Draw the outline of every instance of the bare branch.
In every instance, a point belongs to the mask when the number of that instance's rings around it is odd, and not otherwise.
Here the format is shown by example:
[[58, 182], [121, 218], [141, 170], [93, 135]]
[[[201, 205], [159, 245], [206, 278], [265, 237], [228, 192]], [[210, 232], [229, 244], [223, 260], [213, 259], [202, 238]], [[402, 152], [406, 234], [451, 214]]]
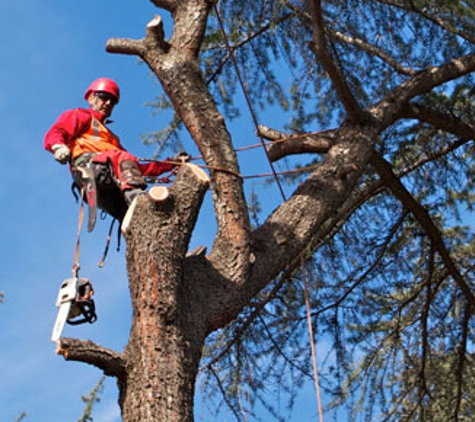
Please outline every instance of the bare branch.
[[107, 41], [106, 46], [106, 52], [113, 53], [129, 55], [136, 55], [142, 57], [145, 51], [143, 40], [137, 40], [116, 38], [112, 38]]
[[401, 111], [401, 117], [416, 119], [430, 124], [436, 128], [452, 133], [465, 140], [471, 139], [475, 139], [475, 127], [471, 122], [467, 122], [451, 113], [447, 113], [432, 107], [428, 107], [420, 104], [411, 103]]
[[287, 136], [283, 133], [262, 125], [258, 126], [259, 135], [269, 140], [278, 141], [268, 146], [268, 156], [271, 161], [276, 161], [288, 155], [306, 153], [325, 153], [328, 151], [334, 140], [334, 135], [335, 131], [325, 131], [300, 135]]
[[[207, 83], [212, 82], [221, 72], [224, 66], [231, 58], [232, 53], [266, 32], [273, 29], [277, 26], [286, 21], [295, 17], [296, 13], [288, 13], [283, 16], [275, 21], [272, 21], [257, 29], [257, 30], [238, 42], [234, 43], [231, 47], [227, 54], [223, 57], [211, 76], [208, 78]], [[222, 48], [222, 45], [217, 48]]]
[[106, 52], [131, 55], [136, 55], [144, 58], [150, 51], [163, 52], [167, 50], [168, 46], [164, 39], [163, 21], [160, 16], [156, 15], [146, 26], [146, 34], [145, 38], [138, 40], [115, 38], [109, 39], [106, 44]]
[[389, 65], [393, 68], [399, 73], [404, 75], [415, 76], [416, 71], [411, 68], [403, 66], [396, 60], [380, 48], [376, 46], [358, 38], [348, 36], [339, 32], [335, 31], [330, 31], [333, 38], [339, 41], [347, 44], [356, 46], [362, 50], [367, 52], [380, 59]]
[[[356, 37], [351, 37], [340, 32], [328, 29], [329, 34], [334, 39], [340, 42], [356, 46], [362, 50], [367, 52], [372, 55], [379, 58], [392, 67], [398, 72], [402, 74], [413, 76], [415, 75], [415, 71], [413, 69], [403, 66], [386, 52], [382, 49], [366, 41]], [[311, 16], [302, 9], [290, 4], [286, 4], [286, 6], [299, 16], [308, 21], [311, 25], [312, 21]]]
[[89, 340], [81, 340], [70, 338], [63, 338], [57, 341], [56, 353], [63, 356], [67, 360], [78, 361], [90, 364], [102, 370], [106, 376], [114, 376], [120, 379], [125, 375], [125, 362], [121, 354], [104, 347], [100, 346]]
[[434, 88], [455, 79], [475, 71], [475, 53], [454, 59], [447, 63], [441, 66], [429, 68], [419, 73], [412, 78], [401, 84], [386, 95], [384, 99], [369, 109], [370, 113], [382, 126], [382, 128], [386, 127], [395, 121], [400, 115], [404, 107], [406, 107], [410, 100], [419, 95], [425, 94]]

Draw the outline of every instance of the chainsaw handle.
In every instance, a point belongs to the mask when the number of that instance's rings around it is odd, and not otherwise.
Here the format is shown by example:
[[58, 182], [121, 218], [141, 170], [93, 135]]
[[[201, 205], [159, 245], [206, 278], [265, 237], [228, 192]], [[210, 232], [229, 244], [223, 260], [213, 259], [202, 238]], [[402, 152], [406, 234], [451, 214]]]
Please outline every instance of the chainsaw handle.
[[79, 279], [77, 291], [77, 296], [76, 300], [79, 301], [85, 301], [90, 300], [94, 293], [94, 291], [91, 282], [86, 278], [83, 278]]

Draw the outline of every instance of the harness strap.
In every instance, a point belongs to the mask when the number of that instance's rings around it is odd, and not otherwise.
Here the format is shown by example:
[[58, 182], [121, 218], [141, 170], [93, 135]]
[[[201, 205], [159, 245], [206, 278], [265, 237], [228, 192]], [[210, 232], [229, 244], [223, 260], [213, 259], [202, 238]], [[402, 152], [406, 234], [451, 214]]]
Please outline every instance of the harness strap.
[[72, 167], [77, 167], [83, 165], [83, 166], [89, 163], [97, 154], [98, 153], [86, 153], [82, 154], [74, 160], [72, 164], [74, 166]]
[[78, 220], [78, 227], [77, 232], [75, 249], [74, 256], [74, 260], [72, 268], [72, 272], [73, 276], [78, 278], [78, 274], [80, 267], [79, 263], [80, 241], [80, 236], [84, 219], [84, 187], [80, 187], [80, 193], [81, 200], [79, 213]]
[[101, 269], [104, 265], [104, 262], [107, 256], [110, 244], [112, 233], [115, 221], [117, 220], [114, 218], [111, 223], [108, 234], [106, 242], [105, 251], [104, 249], [103, 255], [101, 259], [98, 264], [98, 265]]

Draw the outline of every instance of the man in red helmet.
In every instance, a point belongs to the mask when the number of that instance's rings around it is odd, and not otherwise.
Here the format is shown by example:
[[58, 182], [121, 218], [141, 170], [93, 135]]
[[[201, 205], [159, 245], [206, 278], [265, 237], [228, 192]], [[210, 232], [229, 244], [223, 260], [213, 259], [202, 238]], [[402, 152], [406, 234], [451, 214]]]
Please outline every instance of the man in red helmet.
[[164, 162], [139, 163], [137, 159], [123, 148], [117, 136], [106, 126], [114, 108], [120, 99], [120, 91], [117, 83], [111, 79], [103, 77], [93, 81], [86, 91], [84, 97], [89, 104], [89, 109], [79, 108], [63, 112], [47, 133], [44, 140], [44, 148], [54, 154], [55, 159], [62, 164], [69, 163], [72, 169], [90, 162], [110, 165], [115, 181], [119, 187], [127, 204], [130, 204], [132, 200], [138, 193], [142, 193], [147, 185], [143, 176], [156, 176], [173, 169], [173, 164]]

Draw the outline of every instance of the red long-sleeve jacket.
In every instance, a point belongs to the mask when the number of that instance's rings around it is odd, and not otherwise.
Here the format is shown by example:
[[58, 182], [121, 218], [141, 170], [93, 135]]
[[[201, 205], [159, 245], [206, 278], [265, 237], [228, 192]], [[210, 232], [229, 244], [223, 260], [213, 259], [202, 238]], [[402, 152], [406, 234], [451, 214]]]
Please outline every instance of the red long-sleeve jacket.
[[[172, 171], [173, 165], [166, 162], [159, 162], [139, 163], [135, 157], [126, 151], [124, 147], [120, 144], [119, 138], [110, 131], [105, 124], [105, 115], [92, 109], [84, 109], [78, 108], [63, 112], [45, 135], [44, 146], [47, 151], [52, 152], [53, 145], [60, 144], [66, 144], [71, 150], [73, 159], [86, 152], [94, 152], [99, 154], [93, 159], [96, 161], [101, 161], [101, 154], [109, 159], [113, 162], [114, 167], [117, 167], [119, 161], [126, 159], [136, 161], [143, 175], [148, 176], [157, 176], [167, 171]], [[97, 142], [89, 142], [78, 149], [77, 140], [79, 139], [90, 130], [93, 119], [99, 122], [103, 132], [107, 135]], [[114, 154], [112, 151], [118, 151]]]

